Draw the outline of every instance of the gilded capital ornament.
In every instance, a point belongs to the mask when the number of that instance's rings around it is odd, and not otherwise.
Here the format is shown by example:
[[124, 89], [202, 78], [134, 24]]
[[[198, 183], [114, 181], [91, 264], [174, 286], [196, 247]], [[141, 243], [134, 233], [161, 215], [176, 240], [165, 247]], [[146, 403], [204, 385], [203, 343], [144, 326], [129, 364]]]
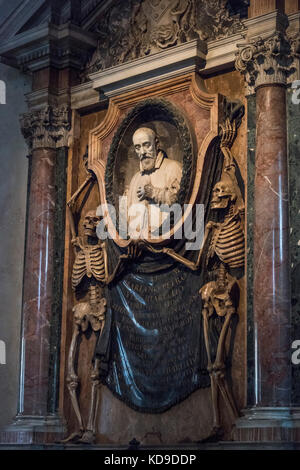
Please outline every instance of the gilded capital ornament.
[[264, 85], [279, 84], [284, 85], [287, 83], [287, 79], [294, 71], [294, 60], [295, 56], [291, 47], [291, 42], [282, 31], [277, 31], [267, 38], [263, 39], [259, 37], [249, 42], [248, 44], [238, 45], [239, 50], [236, 54], [237, 58], [235, 64], [236, 69], [244, 76], [250, 92], [254, 92], [257, 87]]
[[71, 126], [71, 117], [70, 108], [66, 105], [56, 107], [48, 106], [39, 110], [23, 114], [20, 119], [21, 129], [29, 148], [33, 150], [39, 148], [57, 148], [69, 145], [68, 144], [68, 137]]

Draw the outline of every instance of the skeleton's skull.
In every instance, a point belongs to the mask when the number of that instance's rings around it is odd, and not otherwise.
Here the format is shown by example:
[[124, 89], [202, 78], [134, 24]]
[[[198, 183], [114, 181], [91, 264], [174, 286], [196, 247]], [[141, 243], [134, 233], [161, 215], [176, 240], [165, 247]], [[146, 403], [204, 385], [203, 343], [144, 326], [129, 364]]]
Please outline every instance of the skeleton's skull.
[[97, 225], [100, 221], [100, 217], [96, 215], [96, 211], [89, 211], [85, 216], [83, 223], [84, 233], [84, 235], [92, 237], [97, 237], [96, 230]]
[[234, 189], [233, 185], [228, 182], [222, 180], [217, 183], [216, 184], [213, 189], [213, 196], [211, 202], [211, 208], [214, 209], [225, 209], [229, 206], [230, 202], [234, 202], [236, 199], [236, 193]]

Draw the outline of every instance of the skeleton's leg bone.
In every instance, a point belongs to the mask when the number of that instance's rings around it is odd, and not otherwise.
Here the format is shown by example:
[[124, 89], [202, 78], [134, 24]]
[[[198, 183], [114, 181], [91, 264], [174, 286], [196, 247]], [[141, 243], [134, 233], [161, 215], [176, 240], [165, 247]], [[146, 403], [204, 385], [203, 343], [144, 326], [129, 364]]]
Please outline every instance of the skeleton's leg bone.
[[220, 391], [224, 400], [233, 420], [234, 421], [238, 414], [231, 391], [229, 389], [225, 375], [225, 366], [224, 362], [225, 350], [225, 344], [229, 326], [233, 312], [229, 312], [226, 316], [221, 332], [218, 344], [216, 359], [213, 367], [214, 367], [215, 374], [217, 387]]
[[238, 415], [236, 409], [234, 404], [233, 406], [233, 398], [231, 394], [231, 393], [226, 385], [227, 385], [225, 377], [218, 374], [216, 379], [217, 383], [217, 387], [218, 387], [221, 393], [227, 408], [231, 416], [232, 421], [236, 420], [235, 419]]
[[204, 323], [204, 336], [206, 349], [208, 360], [208, 370], [210, 370], [212, 365], [211, 358], [209, 342], [208, 331], [208, 312], [207, 308], [203, 308], [202, 312]]
[[97, 412], [99, 405], [100, 395], [99, 397], [100, 385], [100, 380], [99, 373], [100, 365], [100, 361], [101, 360], [97, 359], [95, 361], [95, 365], [94, 370], [97, 375], [97, 377], [95, 387], [95, 391], [92, 390], [92, 395], [96, 395], [96, 397], [91, 401], [95, 401], [95, 405], [91, 414], [91, 416], [89, 420], [89, 424], [91, 421], [91, 428], [88, 425], [88, 429], [91, 429], [95, 434], [96, 432], [96, 424]]
[[96, 429], [96, 419], [99, 401], [99, 389], [100, 381], [99, 372], [100, 360], [96, 359], [94, 364], [93, 369], [91, 376], [92, 385], [91, 394], [91, 399], [90, 406], [88, 423], [87, 428], [79, 442], [90, 444], [94, 442]]
[[213, 416], [213, 430], [216, 431], [221, 427], [220, 419], [219, 402], [219, 396], [218, 383], [217, 385], [215, 374], [213, 370], [210, 375], [211, 381], [211, 394], [212, 398]]
[[68, 389], [70, 394], [71, 400], [72, 405], [76, 415], [81, 433], [82, 434], [84, 428], [80, 410], [77, 397], [77, 391], [79, 380], [77, 375], [75, 371], [75, 366], [74, 366], [76, 354], [77, 354], [79, 337], [81, 333], [79, 325], [75, 323], [74, 325], [72, 338], [68, 358], [68, 374], [67, 379]]
[[221, 368], [225, 365], [224, 364], [225, 344], [228, 331], [228, 330], [233, 312], [231, 314], [231, 312], [226, 315], [224, 323], [222, 327], [218, 343], [217, 351], [216, 355], [215, 364], [217, 368]]
[[213, 430], [215, 431], [220, 428], [220, 416], [218, 404], [218, 388], [215, 380], [214, 371], [212, 371], [212, 366], [210, 348], [209, 342], [208, 325], [208, 308], [203, 308], [202, 312], [204, 323], [204, 332], [205, 344], [207, 353], [208, 361], [208, 370], [210, 374], [211, 384], [212, 408], [213, 406]]

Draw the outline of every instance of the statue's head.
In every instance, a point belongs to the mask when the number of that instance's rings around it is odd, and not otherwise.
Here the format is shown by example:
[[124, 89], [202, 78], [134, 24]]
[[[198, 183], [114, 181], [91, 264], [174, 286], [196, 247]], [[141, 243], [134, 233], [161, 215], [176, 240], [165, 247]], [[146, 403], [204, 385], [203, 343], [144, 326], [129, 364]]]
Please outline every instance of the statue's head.
[[96, 232], [96, 228], [98, 224], [100, 221], [100, 217], [96, 215], [96, 210], [92, 210], [87, 212], [84, 218], [83, 223], [84, 235], [87, 236], [96, 238], [97, 236]]
[[236, 192], [234, 186], [231, 182], [224, 179], [215, 184], [213, 191], [213, 196], [211, 202], [211, 209], [224, 209], [228, 208], [230, 204], [235, 202], [237, 197]]
[[158, 145], [159, 141], [156, 134], [152, 129], [146, 127], [142, 127], [137, 129], [133, 135], [133, 143], [136, 153], [140, 160], [142, 169], [145, 170], [152, 170], [155, 166], [156, 159], [158, 152]]

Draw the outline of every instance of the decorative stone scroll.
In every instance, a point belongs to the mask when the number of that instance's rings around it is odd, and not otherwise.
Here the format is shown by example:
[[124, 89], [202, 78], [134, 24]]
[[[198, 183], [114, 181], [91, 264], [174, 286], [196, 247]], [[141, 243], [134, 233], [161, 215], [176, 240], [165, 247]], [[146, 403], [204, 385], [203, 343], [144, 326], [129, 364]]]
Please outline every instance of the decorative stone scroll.
[[21, 129], [29, 148], [33, 150], [39, 148], [57, 148], [67, 146], [69, 132], [71, 128], [71, 116], [69, 107], [65, 105], [57, 107], [47, 106], [43, 109], [23, 114], [20, 119]]
[[84, 70], [83, 79], [87, 79], [88, 74], [152, 54], [197, 38], [204, 40], [213, 40], [233, 34], [245, 29], [238, 15], [231, 15], [225, 0], [215, 0], [208, 2], [204, 0], [129, 0], [124, 6], [124, 2], [119, 2], [107, 11], [106, 15], [96, 27], [96, 31], [99, 35], [98, 46]]

